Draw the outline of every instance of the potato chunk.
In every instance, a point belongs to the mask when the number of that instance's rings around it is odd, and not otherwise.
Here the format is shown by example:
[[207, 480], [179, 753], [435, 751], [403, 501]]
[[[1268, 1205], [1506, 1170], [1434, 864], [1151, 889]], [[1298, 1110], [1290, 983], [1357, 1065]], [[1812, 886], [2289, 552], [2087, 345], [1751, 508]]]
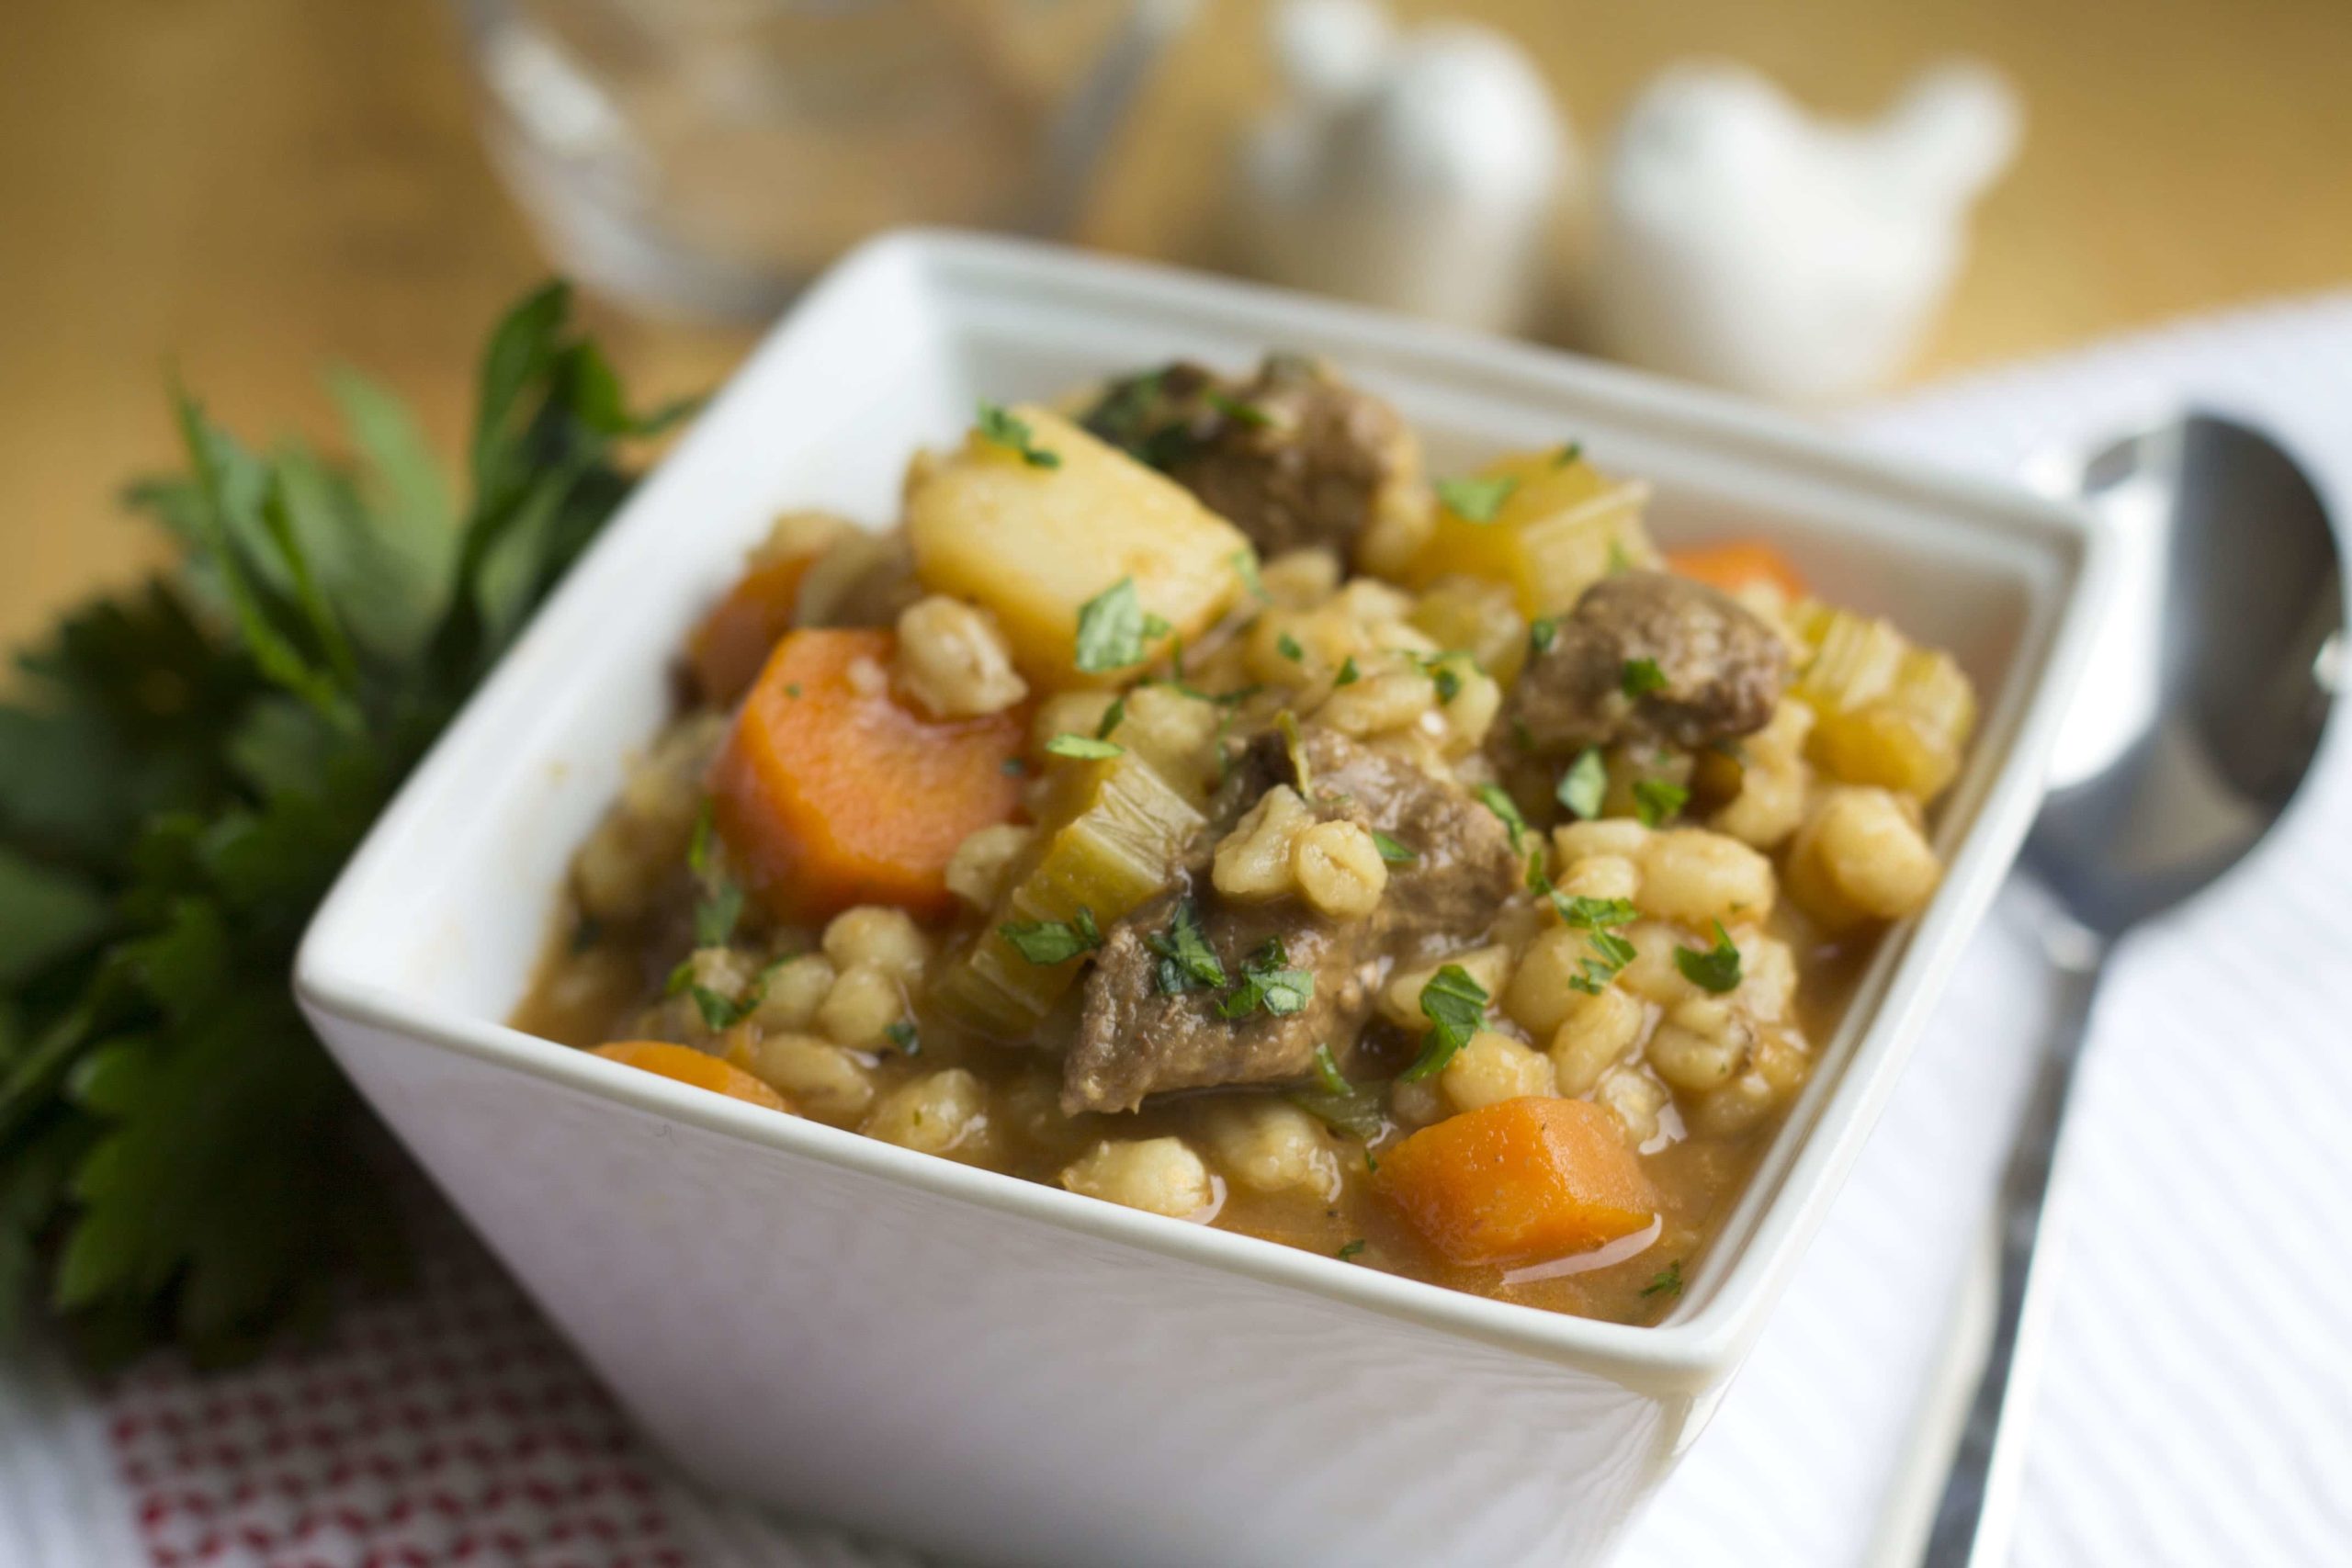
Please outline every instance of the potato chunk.
[[916, 477], [908, 498], [908, 531], [919, 577], [927, 590], [970, 601], [993, 614], [1024, 676], [1049, 689], [1114, 681], [1115, 671], [1079, 671], [1074, 657], [1080, 608], [1125, 579], [1132, 579], [1142, 611], [1165, 622], [1170, 631], [1146, 642], [1145, 657], [1158, 657], [1170, 635], [1194, 639], [1224, 612], [1242, 585], [1233, 559], [1250, 542], [1180, 486], [1045, 409], [1023, 404], [1012, 412], [1029, 428], [1031, 451], [1053, 456], [1051, 466], [1026, 460], [1015, 448], [974, 433], [961, 448]]

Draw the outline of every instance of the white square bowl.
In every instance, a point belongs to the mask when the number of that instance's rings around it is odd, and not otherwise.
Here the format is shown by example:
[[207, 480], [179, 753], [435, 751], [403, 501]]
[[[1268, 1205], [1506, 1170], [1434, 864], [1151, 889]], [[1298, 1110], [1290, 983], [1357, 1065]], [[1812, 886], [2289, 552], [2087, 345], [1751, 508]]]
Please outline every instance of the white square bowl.
[[[1879, 1112], [1919, 1025], [2019, 845], [2105, 576], [2103, 545], [2086, 518], [2013, 493], [1863, 457], [1742, 405], [1565, 356], [1258, 288], [999, 240], [910, 232], [865, 246], [811, 289], [626, 508], [406, 786], [343, 875], [303, 943], [295, 981], [305, 1010], [361, 1090], [649, 1432], [691, 1472], [726, 1490], [976, 1560], [1026, 1564], [1587, 1563], [1596, 1559], [1692, 1438], [1735, 1371]], [[1984, 697], [1980, 735], [1939, 822], [1949, 874], [1930, 909], [1883, 944], [1805, 1092], [1667, 1323], [1640, 1328], [1544, 1314], [966, 1168], [674, 1084], [505, 1027], [540, 953], [569, 857], [616, 792], [624, 761], [668, 716], [674, 649], [778, 509], [816, 504], [887, 525], [909, 453], [957, 436], [978, 400], [1048, 397], [1104, 374], [1182, 355], [1237, 367], [1275, 345], [1327, 355], [1422, 431], [1440, 473], [1496, 451], [1579, 439], [1602, 466], [1654, 481], [1653, 529], [1668, 543], [1738, 530], [1779, 538], [1828, 598], [1878, 610], [1962, 660]]]

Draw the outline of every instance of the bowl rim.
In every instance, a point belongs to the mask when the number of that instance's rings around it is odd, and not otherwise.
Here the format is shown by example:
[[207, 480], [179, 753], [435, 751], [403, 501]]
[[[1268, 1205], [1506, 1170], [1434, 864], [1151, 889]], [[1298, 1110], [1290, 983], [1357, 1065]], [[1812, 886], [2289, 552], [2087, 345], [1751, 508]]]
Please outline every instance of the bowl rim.
[[[401, 996], [342, 959], [345, 931], [360, 928], [378, 869], [419, 853], [427, 801], [455, 782], [466, 756], [499, 743], [498, 730], [476, 719], [523, 676], [509, 650], [387, 807], [314, 915], [298, 951], [293, 988], [312, 1012], [396, 1033], [580, 1094], [1034, 1224], [1318, 1296], [1330, 1303], [1600, 1374], [1658, 1397], [1697, 1394], [1729, 1374], [1760, 1329], [1877, 1121], [1924, 1021], [2015, 857], [2041, 795], [2041, 776], [2113, 574], [2107, 525], [2086, 510], [1834, 439], [1794, 419], [1724, 396], [1566, 354], [1258, 285], [1024, 241], [918, 228], [881, 234], [842, 258], [769, 330], [713, 400], [712, 410], [734, 397], [753, 368], [790, 350], [795, 331], [877, 274], [916, 268], [924, 285], [1012, 285], [1234, 322], [1279, 311], [1286, 325], [1361, 345], [1392, 365], [1444, 370], [1453, 381], [1509, 380], [1510, 400], [1542, 382], [1679, 429], [1671, 436], [1770, 463], [1818, 483], [1949, 508], [2036, 544], [2069, 569], [2041, 628], [2041, 671], [2026, 683], [2007, 753], [1990, 772], [1973, 821], [1956, 842], [1936, 905], [1906, 929], [1867, 1020], [1770, 1192], [1761, 1196], [1734, 1257], [1709, 1258], [1709, 1288], [1659, 1325], [1635, 1326], [1545, 1311], [1354, 1266], [1277, 1243], [1153, 1215], [725, 1099], [439, 1005]], [[548, 618], [591, 590], [589, 563], [648, 514], [650, 475], [539, 613]], [[676, 463], [711, 422], [707, 414], [662, 462]], [[545, 923], [543, 888], [528, 897], [527, 918]], [[2035, 653], [2028, 623], [2019, 665]]]

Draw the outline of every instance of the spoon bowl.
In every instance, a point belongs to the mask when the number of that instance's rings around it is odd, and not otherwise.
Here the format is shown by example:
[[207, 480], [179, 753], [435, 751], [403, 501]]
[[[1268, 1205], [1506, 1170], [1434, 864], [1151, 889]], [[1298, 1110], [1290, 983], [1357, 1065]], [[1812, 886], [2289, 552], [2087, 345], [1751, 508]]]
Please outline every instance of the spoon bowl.
[[2345, 612], [2336, 545], [2322, 502], [2295, 461], [2261, 433], [2211, 414], [2195, 414], [2118, 441], [2091, 455], [2075, 478], [2081, 498], [2117, 522], [2127, 563], [2118, 609], [2077, 696], [2070, 738], [2022, 859], [2076, 921], [2107, 938], [2191, 896], [2245, 857], [2287, 807], [2316, 755], [2340, 665]]

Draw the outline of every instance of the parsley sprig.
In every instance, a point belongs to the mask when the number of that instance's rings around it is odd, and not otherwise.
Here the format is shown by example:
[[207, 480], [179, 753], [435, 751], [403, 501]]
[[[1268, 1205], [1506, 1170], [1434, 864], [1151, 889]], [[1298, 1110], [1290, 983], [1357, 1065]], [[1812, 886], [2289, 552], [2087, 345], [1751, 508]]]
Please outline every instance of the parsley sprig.
[[1149, 643], [1170, 632], [1169, 622], [1142, 609], [1134, 578], [1123, 577], [1080, 608], [1076, 635], [1075, 663], [1081, 671], [1095, 673], [1124, 670], [1143, 662]]
[[571, 326], [569, 288], [553, 283], [523, 299], [498, 325], [483, 356], [460, 505], [411, 413], [383, 388], [352, 374], [333, 380], [352, 455], [334, 459], [299, 442], [257, 448], [234, 437], [183, 390], [173, 394], [186, 468], [130, 492], [184, 547], [181, 563], [142, 588], [76, 610], [19, 660], [18, 697], [0, 709], [0, 1319], [36, 1295], [95, 1358], [116, 1360], [164, 1341], [211, 1360], [252, 1352], [278, 1326], [323, 1318], [345, 1275], [396, 1278], [401, 1251], [366, 1115], [297, 1012], [287, 981], [295, 944], [317, 902], [400, 781], [633, 487], [621, 444], [660, 431], [685, 410], [633, 414], [602, 351]]
[[1419, 1054], [1400, 1076], [1404, 1081], [1421, 1082], [1441, 1071], [1483, 1024], [1490, 995], [1462, 965], [1446, 964], [1423, 987], [1419, 999], [1419, 1009], [1431, 1023]]
[[983, 439], [1013, 452], [1027, 466], [1046, 469], [1058, 468], [1062, 460], [1058, 453], [1037, 446], [1031, 424], [999, 405], [984, 401], [978, 406], [977, 429]]

